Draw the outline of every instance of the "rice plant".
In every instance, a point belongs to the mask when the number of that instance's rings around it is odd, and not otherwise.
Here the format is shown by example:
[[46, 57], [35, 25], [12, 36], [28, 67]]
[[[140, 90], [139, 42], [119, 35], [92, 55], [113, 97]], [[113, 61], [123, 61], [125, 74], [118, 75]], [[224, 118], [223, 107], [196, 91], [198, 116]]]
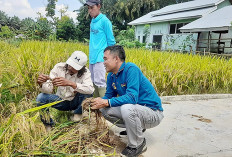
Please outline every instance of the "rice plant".
[[[88, 55], [88, 46], [82, 43], [51, 41], [23, 41], [18, 45], [12, 45], [0, 40], [0, 156], [73, 156], [99, 156], [104, 154], [106, 156], [117, 156], [117, 146], [123, 143], [115, 144], [115, 138], [109, 137], [108, 127], [103, 123], [97, 125], [96, 120], [90, 119], [93, 115], [90, 115], [80, 123], [73, 123], [66, 117], [62, 120], [58, 119], [55, 128], [49, 133], [46, 132], [44, 127], [40, 120], [38, 110], [41, 108], [36, 108], [35, 99], [39, 92], [39, 88], [36, 82], [37, 78], [40, 73], [48, 74], [55, 64], [59, 62], [65, 62], [70, 55], [76, 50], [80, 50], [84, 52]], [[232, 90], [232, 59], [228, 60], [223, 58], [175, 53], [153, 51], [141, 49], [125, 49], [127, 57], [125, 61], [137, 64], [153, 85], [159, 95], [195, 94], [216, 93], [230, 93]], [[61, 117], [59, 112], [52, 111], [53, 115], [57, 117]]]

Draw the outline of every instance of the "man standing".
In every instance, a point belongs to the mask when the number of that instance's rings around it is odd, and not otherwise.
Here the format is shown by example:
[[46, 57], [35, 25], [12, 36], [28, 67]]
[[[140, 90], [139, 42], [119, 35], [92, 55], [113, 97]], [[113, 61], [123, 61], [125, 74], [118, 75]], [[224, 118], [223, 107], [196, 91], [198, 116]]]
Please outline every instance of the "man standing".
[[92, 18], [90, 26], [90, 33], [89, 54], [89, 68], [91, 73], [91, 77], [94, 84], [95, 91], [94, 92], [94, 96], [97, 97], [103, 97], [105, 93], [106, 87], [105, 75], [106, 73], [103, 63], [104, 62], [103, 58], [104, 54], [104, 49], [108, 46], [114, 45], [115, 43], [115, 39], [113, 35], [112, 26], [112, 25], [109, 19], [104, 15], [100, 12], [101, 5], [101, 1], [99, 0], [87, 0], [84, 6], [88, 6], [88, 12]]
[[[91, 96], [94, 90], [93, 84], [91, 80], [91, 74], [85, 66], [87, 62], [87, 57], [85, 53], [80, 51], [75, 51], [69, 58], [65, 63], [57, 63], [51, 71], [49, 76], [42, 73], [38, 78], [37, 82], [41, 88], [41, 93], [37, 97], [36, 101], [38, 106], [57, 101], [61, 100], [65, 100], [53, 106], [52, 107], [62, 111], [69, 111], [73, 110], [74, 112], [73, 121], [79, 121], [82, 117], [82, 108], [81, 104], [84, 99]], [[41, 116], [41, 120], [45, 125], [47, 130], [50, 130], [52, 125], [54, 124], [53, 120], [49, 117]], [[54, 87], [57, 87], [57, 91], [56, 94], [52, 94]], [[45, 112], [48, 112], [47, 108]]]
[[116, 124], [119, 127], [123, 127], [127, 129], [125, 133], [128, 137], [128, 145], [121, 153], [122, 156], [135, 157], [137, 156], [146, 150], [146, 141], [144, 137], [143, 133], [146, 129], [154, 127], [160, 124], [160, 123], [163, 118], [163, 110], [162, 106], [161, 101], [155, 90], [152, 85], [149, 81], [143, 74], [139, 68], [133, 63], [125, 63], [125, 57], [126, 59], [124, 48], [118, 45], [107, 47], [104, 51], [104, 64], [108, 73], [107, 80], [107, 87], [105, 95], [103, 98], [95, 98], [92, 102], [92, 109], [100, 109], [104, 117], [111, 122]]

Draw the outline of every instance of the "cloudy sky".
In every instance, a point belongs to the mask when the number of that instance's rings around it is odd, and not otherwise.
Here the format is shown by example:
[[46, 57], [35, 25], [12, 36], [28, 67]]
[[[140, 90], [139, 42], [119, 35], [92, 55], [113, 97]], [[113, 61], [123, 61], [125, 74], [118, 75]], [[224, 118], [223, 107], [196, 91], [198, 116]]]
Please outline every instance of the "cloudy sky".
[[[15, 15], [19, 17], [21, 19], [28, 17], [32, 17], [33, 18], [38, 17], [37, 12], [39, 12], [43, 15], [45, 15], [45, 9], [48, 2], [46, 1], [48, 0], [0, 0], [0, 10], [5, 12], [9, 17], [11, 17]], [[65, 6], [68, 6], [68, 10], [66, 14], [71, 17], [75, 20], [77, 13], [72, 11], [78, 9], [83, 5], [77, 0], [58, 0], [58, 2], [56, 4], [56, 16], [60, 16], [60, 12], [59, 14], [58, 10]]]

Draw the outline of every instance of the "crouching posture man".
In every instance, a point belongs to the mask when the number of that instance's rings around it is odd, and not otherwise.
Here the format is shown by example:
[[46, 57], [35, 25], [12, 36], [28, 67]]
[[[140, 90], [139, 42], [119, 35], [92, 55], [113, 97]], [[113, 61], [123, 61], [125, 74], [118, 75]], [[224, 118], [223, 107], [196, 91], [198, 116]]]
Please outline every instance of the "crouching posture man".
[[[80, 51], [75, 51], [67, 61], [63, 63], [57, 63], [51, 71], [49, 77], [48, 75], [42, 74], [39, 76], [37, 81], [41, 88], [41, 92], [37, 97], [36, 102], [37, 100], [37, 106], [39, 106], [56, 101], [65, 100], [53, 106], [52, 107], [62, 111], [69, 111], [73, 110], [74, 112], [73, 121], [79, 121], [82, 117], [82, 109], [81, 104], [84, 99], [91, 96], [94, 90], [93, 84], [91, 80], [91, 75], [90, 71], [86, 68], [87, 58], [86, 54]], [[55, 123], [53, 121], [50, 117], [48, 118], [41, 116], [41, 120], [45, 125], [47, 130], [50, 130], [51, 126]], [[53, 88], [57, 86], [57, 90], [56, 94], [52, 94]], [[48, 112], [48, 109], [45, 110]]]
[[133, 63], [125, 63], [125, 57], [126, 59], [124, 48], [118, 45], [107, 47], [104, 51], [104, 64], [107, 72], [109, 72], [107, 79], [107, 87], [106, 92], [104, 97], [100, 98], [95, 98], [92, 102], [92, 109], [100, 109], [104, 117], [111, 122], [116, 124], [119, 127], [123, 127], [127, 129], [119, 134], [127, 134], [128, 138], [128, 145], [121, 153], [122, 156], [134, 157], [137, 156], [146, 150], [146, 141], [144, 137], [143, 133], [146, 129], [151, 128], [156, 126], [160, 123], [163, 118], [163, 110], [160, 99], [152, 85], [149, 81], [143, 74], [139, 68]]

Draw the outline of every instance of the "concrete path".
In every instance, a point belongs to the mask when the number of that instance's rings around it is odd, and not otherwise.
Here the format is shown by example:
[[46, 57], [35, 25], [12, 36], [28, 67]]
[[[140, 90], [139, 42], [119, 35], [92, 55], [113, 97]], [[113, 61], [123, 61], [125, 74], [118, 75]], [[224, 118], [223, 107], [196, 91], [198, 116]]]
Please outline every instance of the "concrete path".
[[[184, 96], [161, 97], [163, 103], [164, 113], [165, 117], [159, 126], [149, 129], [145, 132], [145, 136], [147, 140], [147, 144], [148, 148], [146, 152], [141, 155], [147, 157], [219, 157], [232, 157], [232, 94], [223, 94], [221, 95], [206, 95]], [[123, 129], [115, 127], [113, 132], [118, 133]]]

